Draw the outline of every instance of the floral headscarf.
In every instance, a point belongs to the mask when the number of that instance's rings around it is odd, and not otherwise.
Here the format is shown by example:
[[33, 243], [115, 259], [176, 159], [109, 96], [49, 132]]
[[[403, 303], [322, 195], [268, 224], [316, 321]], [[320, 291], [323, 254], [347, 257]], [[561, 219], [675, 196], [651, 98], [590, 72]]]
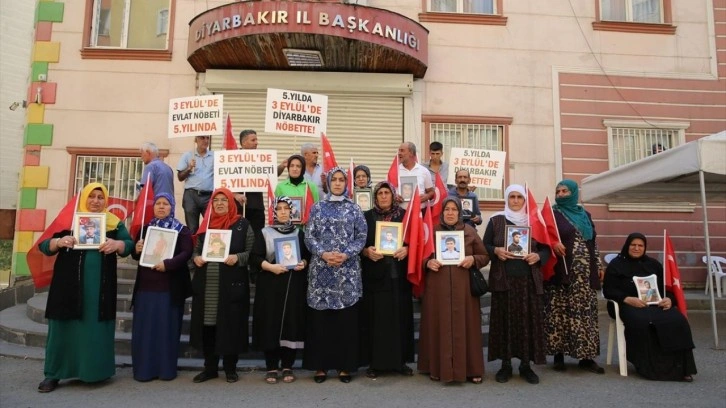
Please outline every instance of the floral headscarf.
[[[348, 197], [348, 179], [347, 175], [346, 170], [340, 167], [333, 167], [327, 174], [326, 179], [329, 192], [326, 198], [329, 201], [337, 201], [350, 200]], [[331, 185], [332, 176], [339, 171], [343, 175], [345, 182], [345, 186], [344, 190], [341, 195], [333, 195]]]
[[161, 219], [155, 217], [149, 222], [149, 226], [159, 227], [172, 230], [181, 231], [184, 225], [180, 221], [175, 218], [175, 201], [172, 195], [165, 192], [155, 194], [154, 205], [161, 197], [167, 200], [171, 206], [171, 211], [169, 215], [165, 218]]
[[[373, 191], [374, 199], [374, 211], [381, 217], [383, 221], [391, 221], [392, 219], [402, 217], [405, 211], [401, 208], [394, 198], [396, 194], [396, 189], [390, 182], [386, 181], [380, 181], [375, 187]], [[390, 208], [386, 210], [382, 209], [379, 205], [377, 201], [377, 194], [381, 188], [385, 188], [390, 190], [392, 194], [392, 204]]]
[[[296, 230], [296, 226], [293, 224], [291, 216], [285, 223], [281, 223], [278, 218], [277, 211], [276, 208], [273, 214], [274, 222], [271, 227], [281, 233], [286, 234], [290, 233]], [[285, 196], [280, 196], [275, 199], [275, 207], [282, 202], [287, 204], [290, 209], [292, 209], [293, 205], [292, 201], [289, 197]]]

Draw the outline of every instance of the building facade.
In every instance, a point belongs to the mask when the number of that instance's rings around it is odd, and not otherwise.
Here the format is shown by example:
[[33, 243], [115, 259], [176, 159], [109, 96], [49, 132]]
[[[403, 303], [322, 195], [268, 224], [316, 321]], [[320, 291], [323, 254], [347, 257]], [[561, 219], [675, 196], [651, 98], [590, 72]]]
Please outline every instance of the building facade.
[[[400, 141], [416, 142], [421, 160], [428, 158], [427, 145], [434, 140], [445, 144], [445, 159], [452, 146], [507, 151], [506, 183], [528, 183], [541, 203], [561, 178], [581, 179], [668, 148], [726, 129], [726, 0], [675, 2], [671, 0], [571, 0], [540, 2], [521, 0], [377, 0], [332, 2], [173, 0], [67, 0], [38, 2], [32, 76], [28, 89], [28, 105], [16, 232], [13, 271], [18, 277], [29, 274], [24, 257], [34, 240], [78, 188], [90, 181], [104, 181], [113, 196], [131, 199], [142, 168], [138, 146], [150, 140], [169, 152], [165, 159], [174, 169], [181, 155], [194, 147], [191, 139], [167, 139], [168, 99], [210, 93], [224, 94], [224, 110], [230, 113], [235, 133], [247, 128], [258, 129], [261, 148], [277, 149], [280, 158], [298, 151], [301, 144], [315, 139], [263, 133], [266, 88], [292, 89], [329, 95], [328, 135], [340, 164], [351, 160], [371, 166], [374, 180], [383, 180]], [[700, 207], [695, 203], [658, 203], [650, 205], [586, 205], [594, 217], [602, 252], [618, 252], [626, 234], [638, 230], [655, 239], [667, 227], [675, 243], [685, 285], [703, 286], [705, 274]], [[726, 207], [710, 207], [712, 252], [726, 254]], [[486, 214], [503, 208], [502, 188], [479, 190], [482, 209]], [[654, 255], [663, 250], [653, 238], [649, 252]], [[178, 203], [184, 185], [176, 184]]]

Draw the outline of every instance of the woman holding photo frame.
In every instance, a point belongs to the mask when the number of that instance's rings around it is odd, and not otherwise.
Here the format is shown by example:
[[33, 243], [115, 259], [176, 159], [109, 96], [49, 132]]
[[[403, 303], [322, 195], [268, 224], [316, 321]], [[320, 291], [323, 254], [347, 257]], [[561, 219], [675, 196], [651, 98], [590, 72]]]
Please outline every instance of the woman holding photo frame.
[[[193, 247], [191, 233], [174, 215], [175, 201], [173, 196], [168, 193], [160, 193], [155, 196], [153, 208], [154, 217], [143, 230], [137, 240], [132, 258], [136, 260], [141, 259], [142, 252], [153, 251], [157, 248], [164, 248], [166, 244], [155, 244], [153, 248], [148, 245], [144, 251], [144, 242], [152, 239], [150, 231], [157, 232], [153, 227], [177, 232], [175, 247], [171, 257], [164, 257], [152, 267], [139, 265], [132, 297], [133, 318], [132, 339], [132, 359], [134, 380], [143, 382], [155, 379], [171, 380], [177, 377], [177, 363], [185, 299], [191, 295], [191, 282], [187, 262], [192, 257]], [[154, 237], [156, 243], [165, 243], [164, 237]]]
[[222, 262], [206, 262], [202, 257], [206, 232], [199, 233], [193, 259], [196, 269], [192, 281], [193, 294], [190, 336], [190, 345], [203, 351], [205, 361], [203, 371], [195, 376], [193, 382], [200, 383], [218, 377], [218, 365], [221, 354], [227, 382], [233, 383], [239, 380], [236, 368], [239, 354], [248, 351], [248, 326], [250, 297], [248, 265], [255, 238], [248, 221], [239, 215], [232, 192], [224, 187], [213, 191], [210, 201], [212, 208], [209, 218], [202, 221], [206, 231], [211, 229], [232, 231], [229, 256]]
[[505, 210], [491, 216], [482, 240], [492, 260], [489, 278], [489, 288], [492, 294], [488, 356], [488, 361], [499, 359], [503, 362], [495, 377], [496, 382], [505, 383], [512, 377], [512, 357], [520, 360], [519, 375], [531, 384], [539, 384], [539, 378], [531, 368], [530, 363], [545, 364], [545, 343], [543, 307], [543, 281], [540, 265], [546, 262], [550, 254], [548, 248], [531, 239], [529, 253], [523, 256], [510, 251], [515, 239], [514, 234], [521, 234], [520, 229], [509, 226], [527, 227], [528, 221], [525, 204], [527, 195], [524, 186], [513, 184], [505, 189]]
[[448, 232], [463, 231], [463, 241], [458, 249], [464, 253], [463, 260], [453, 265], [445, 265], [435, 258], [428, 259], [425, 264], [426, 272], [422, 309], [418, 363], [419, 372], [428, 374], [431, 380], [446, 382], [461, 382], [468, 381], [478, 385], [482, 383], [484, 372], [484, 363], [482, 343], [480, 298], [472, 296], [470, 286], [470, 268], [482, 268], [489, 263], [489, 257], [474, 228], [464, 223], [461, 203], [457, 197], [445, 197], [442, 202], [442, 211], [439, 224], [434, 226], [434, 230]]
[[[276, 197], [286, 196], [287, 197], [298, 197], [304, 200], [307, 196], [307, 189], [310, 189], [314, 202], [319, 200], [317, 185], [304, 179], [306, 164], [304, 157], [300, 155], [295, 154], [290, 156], [287, 162], [287, 168], [289, 176], [288, 179], [277, 184], [274, 193]], [[305, 210], [304, 207], [300, 209]], [[302, 213], [300, 217], [302, 220]]]
[[[373, 191], [374, 197], [374, 207], [364, 213], [367, 226], [367, 237], [365, 245], [361, 253], [363, 293], [360, 327], [361, 365], [369, 365], [365, 375], [370, 378], [376, 378], [381, 371], [394, 371], [408, 376], [413, 375], [413, 370], [406, 364], [414, 361], [414, 340], [412, 290], [406, 276], [408, 248], [397, 241], [392, 231], [385, 232], [399, 248], [391, 248], [392, 255], [384, 256], [376, 245], [377, 232], [376, 222], [403, 222], [405, 212], [395, 200], [396, 190], [388, 181], [382, 181], [376, 185]], [[380, 246], [384, 246], [385, 240], [379, 237]]]
[[[269, 384], [276, 384], [280, 378], [285, 383], [292, 383], [296, 378], [292, 369], [298, 349], [304, 348], [307, 277], [307, 270], [310, 254], [304, 244], [304, 233], [293, 224], [290, 217], [292, 202], [286, 195], [275, 198], [274, 224], [262, 229], [263, 240], [256, 240], [251, 263], [262, 271], [257, 277], [253, 318], [253, 331], [252, 335], [253, 347], [264, 351], [267, 373], [264, 380]], [[279, 249], [288, 245], [292, 248], [296, 246], [299, 251], [295, 254], [299, 261], [294, 267], [286, 266], [276, 260], [285, 258], [280, 256]], [[293, 239], [298, 245], [292, 245]]]
[[76, 378], [88, 383], [104, 381], [115, 374], [115, 358], [114, 345], [117, 285], [117, 256], [125, 257], [132, 251], [133, 243], [126, 228], [119, 218], [107, 211], [108, 190], [101, 183], [90, 183], [82, 189], [78, 199], [78, 212], [105, 214], [106, 240], [94, 249], [74, 250], [77, 240], [71, 233], [73, 226], [54, 233], [52, 237], [38, 244], [40, 251], [47, 256], [57, 255], [53, 268], [53, 275], [49, 290], [45, 316], [48, 320], [48, 333], [44, 368], [45, 378], [38, 386], [38, 392], [51, 392], [57, 387], [61, 379]]

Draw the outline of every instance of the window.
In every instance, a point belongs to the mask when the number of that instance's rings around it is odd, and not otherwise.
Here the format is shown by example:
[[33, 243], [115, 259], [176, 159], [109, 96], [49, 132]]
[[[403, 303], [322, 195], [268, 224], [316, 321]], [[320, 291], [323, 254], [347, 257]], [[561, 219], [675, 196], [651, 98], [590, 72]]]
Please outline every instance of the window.
[[598, 16], [592, 27], [597, 30], [666, 34], [675, 34], [675, 28], [672, 24], [671, 7], [671, 0], [596, 0]]
[[87, 184], [93, 182], [103, 183], [108, 189], [109, 196], [131, 200], [135, 199], [136, 190], [136, 186], [140, 179], [143, 171], [144, 164], [140, 157], [86, 156], [88, 155], [77, 155], [76, 160], [73, 191], [77, 191]]
[[[443, 117], [425, 116], [423, 118], [428, 134], [428, 143], [439, 140], [444, 146], [444, 159], [450, 157], [450, 148], [457, 147], [504, 151], [506, 143], [505, 137], [508, 126], [511, 122], [510, 118], [449, 117]], [[503, 187], [498, 189], [478, 188], [475, 192], [481, 201], [501, 201], [503, 197]]]
[[663, 123], [641, 122], [622, 122], [606, 120], [604, 122], [608, 129], [609, 147], [609, 160], [611, 169], [627, 164], [672, 148], [684, 142], [685, 138], [684, 131], [690, 125], [686, 123]]
[[171, 55], [174, 7], [176, 0], [86, 0], [86, 20], [84, 28], [84, 42], [81, 54], [83, 58], [130, 59], [157, 60], [171, 60]]
[[437, 22], [452, 23], [473, 24], [506, 25], [507, 18], [502, 16], [502, 6], [503, 0], [423, 0], [423, 7], [426, 12], [419, 14], [419, 21], [424, 22]]

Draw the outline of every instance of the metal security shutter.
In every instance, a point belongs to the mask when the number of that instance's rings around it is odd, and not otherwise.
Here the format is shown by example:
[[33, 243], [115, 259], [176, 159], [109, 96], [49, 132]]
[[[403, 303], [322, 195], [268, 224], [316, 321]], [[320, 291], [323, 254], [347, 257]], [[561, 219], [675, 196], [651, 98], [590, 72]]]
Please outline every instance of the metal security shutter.
[[[392, 160], [403, 138], [403, 98], [390, 96], [352, 96], [330, 95], [328, 102], [329, 106], [327, 136], [332, 146], [339, 165], [346, 168], [352, 156], [354, 163], [367, 165], [371, 169], [373, 184], [385, 178]], [[237, 140], [241, 130], [251, 128], [257, 131], [259, 139], [259, 149], [276, 149], [278, 153], [278, 162], [289, 155], [300, 152], [300, 146], [304, 143], [311, 142], [320, 145], [319, 138], [270, 134], [263, 133], [264, 126], [266, 95], [266, 90], [260, 92], [224, 93], [224, 110], [230, 114], [234, 133]], [[213, 149], [221, 149], [222, 137], [215, 137], [212, 143]], [[279, 179], [287, 179], [287, 171]]]

